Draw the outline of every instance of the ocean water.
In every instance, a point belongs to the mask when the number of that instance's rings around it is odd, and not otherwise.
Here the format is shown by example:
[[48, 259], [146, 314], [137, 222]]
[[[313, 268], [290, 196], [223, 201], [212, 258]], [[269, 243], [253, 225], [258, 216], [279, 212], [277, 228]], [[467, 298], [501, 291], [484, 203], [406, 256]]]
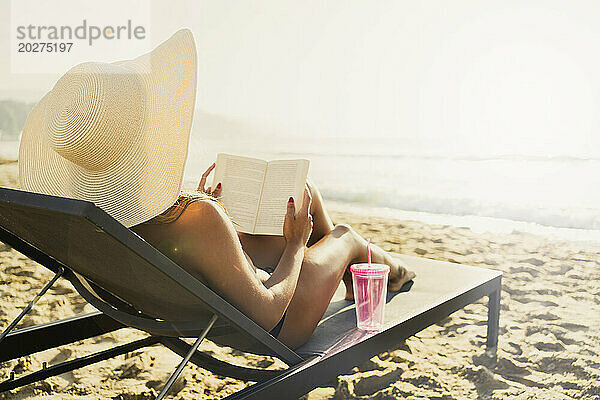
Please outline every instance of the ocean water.
[[[249, 134], [206, 135], [195, 131], [190, 142], [188, 159], [184, 176], [184, 185], [190, 187], [196, 185], [202, 172], [213, 162], [218, 152], [224, 152], [270, 159], [291, 158], [306, 158], [311, 161], [309, 177], [321, 190], [326, 200], [351, 211], [470, 227], [480, 231], [509, 231], [513, 229], [538, 233], [565, 239], [600, 242], [600, 157], [569, 155], [526, 155], [478, 152], [469, 154], [456, 146], [436, 146], [432, 144], [401, 139], [368, 137], [362, 138], [321, 138]], [[18, 142], [0, 142], [0, 157], [16, 158]]]
[[361, 138], [327, 138], [259, 136], [229, 137], [197, 137], [191, 141], [190, 155], [185, 175], [186, 184], [192, 186], [219, 151], [271, 159], [288, 158], [307, 158], [311, 161], [309, 177], [320, 189], [327, 200], [356, 211], [406, 218], [471, 227], [479, 231], [527, 231], [565, 239], [600, 242], [600, 157], [572, 155], [494, 153], [494, 149], [469, 153], [458, 146], [438, 146], [413, 140], [369, 137]]

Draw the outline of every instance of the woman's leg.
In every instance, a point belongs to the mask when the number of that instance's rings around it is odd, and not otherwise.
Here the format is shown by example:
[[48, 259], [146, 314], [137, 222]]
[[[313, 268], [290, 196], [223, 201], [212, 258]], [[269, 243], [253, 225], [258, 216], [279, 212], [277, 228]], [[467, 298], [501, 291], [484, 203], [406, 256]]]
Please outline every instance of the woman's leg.
[[284, 322], [278, 338], [292, 348], [298, 347], [308, 340], [327, 308], [338, 286], [347, 267], [357, 255], [359, 250], [353, 232], [346, 225], [338, 225], [318, 242], [306, 250], [305, 255], [297, 285], [291, 301], [287, 309]]
[[310, 192], [312, 200], [311, 207], [309, 211], [313, 218], [313, 230], [309, 239], [307, 246], [311, 246], [316, 243], [324, 237], [331, 231], [334, 229], [334, 225], [325, 208], [323, 199], [320, 192], [311, 181], [307, 181], [307, 186]]
[[[309, 181], [307, 184], [311, 193], [312, 201], [310, 213], [313, 217], [313, 232], [308, 243], [309, 247], [316, 243], [328, 234], [334, 229], [334, 225], [329, 216], [326, 209], [321, 195], [318, 189]], [[387, 252], [375, 245], [371, 245], [372, 261], [376, 263], [382, 263], [390, 266], [391, 268], [388, 287], [390, 291], [396, 291], [400, 289], [404, 283], [414, 278], [414, 273], [408, 271], [396, 260]], [[343, 279], [346, 289], [346, 299], [351, 300], [353, 299], [352, 275], [347, 267], [343, 275]], [[356, 240], [359, 242], [359, 248], [363, 251], [359, 256], [359, 260], [354, 260], [357, 262], [366, 262], [366, 248], [367, 242], [361, 237], [353, 231]]]
[[[252, 235], [240, 233], [239, 237], [243, 248], [253, 261], [256, 266], [263, 267], [275, 267], [278, 263], [285, 246], [285, 239], [281, 236], [259, 235]], [[313, 230], [308, 242], [309, 249], [325, 237], [334, 229], [334, 225], [325, 208], [323, 199], [319, 190], [312, 182], [307, 181], [307, 185], [311, 194], [312, 200], [310, 212], [313, 218]], [[388, 287], [390, 291], [399, 290], [404, 283], [413, 278], [407, 279], [401, 274], [408, 271], [392, 266], [398, 263], [390, 255], [375, 245], [371, 245], [372, 261], [378, 263], [385, 263], [391, 267]], [[352, 280], [350, 272], [346, 269], [342, 278], [346, 288], [346, 299], [353, 300]], [[356, 234], [353, 235], [359, 240], [366, 262], [366, 241]]]
[[[297, 286], [291, 301], [287, 309], [284, 323], [278, 338], [294, 349], [306, 342], [313, 332], [328, 306], [349, 264], [366, 261], [366, 241], [349, 227], [345, 225], [338, 225], [317, 243], [306, 250]], [[413, 278], [415, 274], [404, 270], [400, 264], [381, 249], [376, 248], [372, 255], [373, 262], [390, 264], [390, 280], [395, 283], [389, 290], [398, 290], [406, 282]]]

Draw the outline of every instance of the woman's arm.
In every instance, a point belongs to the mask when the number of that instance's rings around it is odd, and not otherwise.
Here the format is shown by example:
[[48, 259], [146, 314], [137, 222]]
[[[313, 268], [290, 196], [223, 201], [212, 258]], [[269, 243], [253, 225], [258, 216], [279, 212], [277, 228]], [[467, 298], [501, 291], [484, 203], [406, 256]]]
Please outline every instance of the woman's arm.
[[[281, 293], [283, 299], [283, 293], [294, 293], [300, 272], [300, 266], [303, 260], [307, 242], [312, 230], [312, 217], [309, 212], [311, 200], [310, 192], [305, 189], [303, 205], [297, 214], [292, 196], [287, 203], [287, 212], [285, 217], [283, 233], [286, 240], [286, 245], [275, 270], [265, 284], [272, 292], [277, 294]], [[291, 295], [285, 304], [284, 311], [291, 300]]]
[[299, 275], [306, 242], [310, 233], [311, 223], [308, 211], [310, 197], [305, 194], [305, 206], [295, 216], [293, 203], [289, 204], [284, 227], [284, 234], [286, 238], [286, 247], [274, 273], [264, 284], [258, 278], [254, 268], [247, 260], [232, 222], [218, 205], [210, 201], [196, 201], [189, 205], [179, 219], [175, 222], [181, 250], [182, 264], [188, 271], [197, 272], [207, 282], [210, 287], [267, 330], [273, 328], [281, 318], [293, 295]]

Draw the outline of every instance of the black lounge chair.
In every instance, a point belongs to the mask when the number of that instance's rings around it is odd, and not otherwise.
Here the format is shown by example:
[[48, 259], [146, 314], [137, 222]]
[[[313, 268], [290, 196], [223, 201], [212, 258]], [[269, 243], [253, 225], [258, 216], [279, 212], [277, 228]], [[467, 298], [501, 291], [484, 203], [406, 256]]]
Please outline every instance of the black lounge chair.
[[[492, 270], [399, 255], [417, 274], [418, 279], [406, 285], [402, 292], [388, 294], [384, 329], [379, 332], [364, 332], [356, 329], [353, 303], [343, 299], [343, 290], [338, 290], [320, 324], [309, 341], [300, 348], [293, 351], [137, 235], [90, 202], [0, 188], [0, 240], [56, 273], [54, 277], [0, 336], [0, 363], [9, 360], [127, 327], [137, 328], [149, 333], [149, 337], [80, 358], [59, 363], [21, 377], [12, 376], [0, 384], [0, 393], [144, 347], [160, 343], [184, 358], [167, 382], [157, 398], [163, 398], [188, 361], [215, 373], [257, 383], [231, 395], [227, 399], [266, 399], [297, 398], [366, 360], [398, 344], [405, 339], [482, 297], [488, 295], [487, 351], [494, 358], [497, 344], [500, 303], [501, 273]], [[16, 330], [12, 329], [33, 304], [60, 277], [68, 279], [79, 294], [100, 311]], [[199, 351], [198, 346], [205, 337], [244, 351], [278, 357], [288, 365], [288, 369], [278, 371], [247, 368], [228, 364]], [[192, 346], [181, 337], [197, 338]]]

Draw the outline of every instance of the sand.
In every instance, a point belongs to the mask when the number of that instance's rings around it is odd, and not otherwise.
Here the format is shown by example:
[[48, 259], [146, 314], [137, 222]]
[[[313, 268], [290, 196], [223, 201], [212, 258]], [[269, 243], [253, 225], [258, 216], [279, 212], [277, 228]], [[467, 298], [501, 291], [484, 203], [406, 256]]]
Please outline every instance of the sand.
[[[304, 397], [310, 399], [513, 399], [600, 399], [600, 253], [594, 248], [517, 232], [509, 234], [475, 234], [470, 229], [443, 225], [429, 225], [416, 221], [393, 221], [330, 210], [336, 223], [347, 223], [386, 250], [501, 270], [504, 274], [498, 358], [496, 363], [485, 356], [486, 308], [484, 300], [460, 310], [443, 321], [364, 363]], [[55, 377], [0, 395], [0, 399], [152, 399], [181, 358], [161, 347], [154, 346]], [[4, 328], [51, 276], [50, 272], [7, 246], [0, 244], [0, 326]], [[130, 329], [123, 329], [111, 334], [35, 354], [20, 360], [0, 363], [0, 381], [8, 378], [11, 371], [17, 376], [40, 368], [43, 362], [54, 363], [143, 337], [143, 333]], [[246, 383], [216, 375], [190, 364], [173, 390], [174, 399], [221, 398], [244, 387]], [[65, 282], [59, 281], [22, 322], [21, 327], [66, 317], [94, 310]], [[203, 347], [226, 361], [258, 367], [283, 368], [284, 364], [275, 359], [260, 357], [244, 357], [237, 351], [206, 342]], [[17, 163], [0, 162], [0, 186], [16, 187]]]

